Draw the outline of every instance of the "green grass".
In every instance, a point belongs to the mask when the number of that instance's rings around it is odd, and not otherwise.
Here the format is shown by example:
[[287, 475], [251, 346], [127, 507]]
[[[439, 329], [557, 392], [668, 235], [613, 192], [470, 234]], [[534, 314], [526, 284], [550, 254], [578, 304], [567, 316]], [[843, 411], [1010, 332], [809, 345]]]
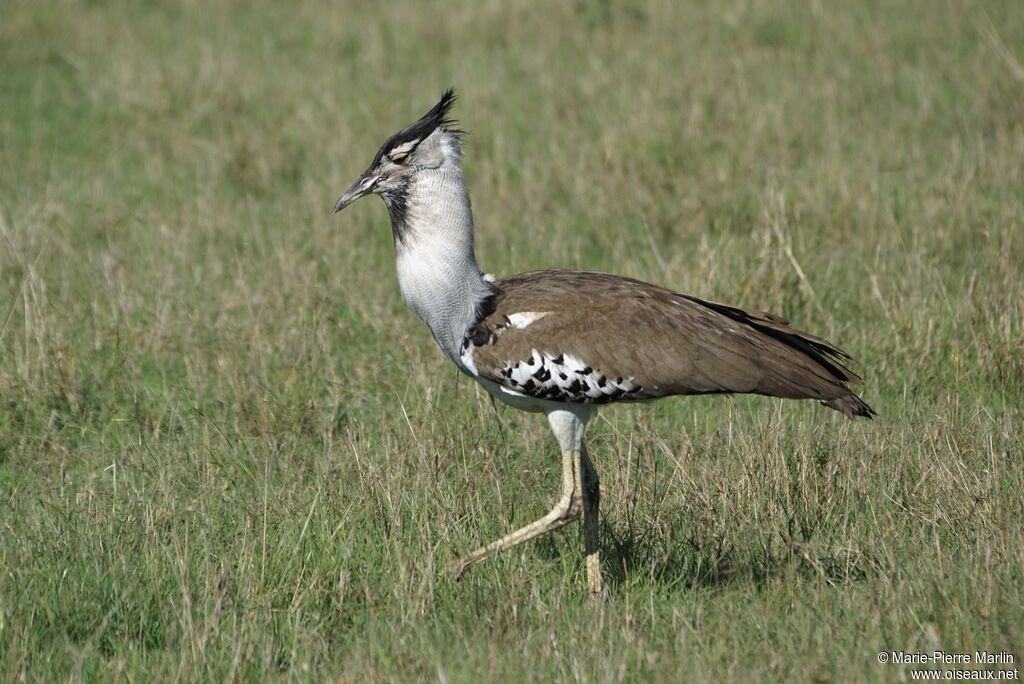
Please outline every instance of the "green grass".
[[[295, 680], [888, 681], [910, 676], [906, 666], [877, 664], [878, 650], [1011, 651], [1024, 660], [1024, 410], [1024, 6], [1017, 2], [817, 2], [329, 3], [11, 2], [0, 7], [0, 680]], [[729, 303], [781, 313], [855, 354], [879, 419], [852, 423], [818, 406], [747, 397], [682, 399], [605, 411], [589, 432], [603, 487], [602, 545], [612, 594], [601, 606], [586, 601], [580, 530], [573, 528], [507, 553], [452, 584], [440, 570], [457, 555], [545, 512], [558, 492], [559, 458], [544, 420], [498, 408], [447, 363], [398, 296], [386, 210], [373, 199], [335, 218], [329, 208], [389, 134], [421, 114], [448, 85], [458, 86], [481, 264], [497, 274], [562, 265], [623, 273]]]

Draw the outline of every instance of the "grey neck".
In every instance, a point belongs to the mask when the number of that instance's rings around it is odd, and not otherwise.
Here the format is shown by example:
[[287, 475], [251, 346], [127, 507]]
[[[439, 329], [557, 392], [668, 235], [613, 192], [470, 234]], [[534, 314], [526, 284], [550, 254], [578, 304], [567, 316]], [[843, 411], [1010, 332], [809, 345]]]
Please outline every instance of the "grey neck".
[[474, 256], [473, 219], [467, 188], [458, 164], [446, 164], [439, 168], [422, 171], [414, 176], [407, 189], [403, 211], [392, 216], [397, 262], [397, 273], [402, 296], [412, 311], [429, 327], [442, 351], [463, 371], [467, 371], [460, 359], [461, 345], [466, 332], [476, 321], [480, 304], [495, 290], [484, 278]]

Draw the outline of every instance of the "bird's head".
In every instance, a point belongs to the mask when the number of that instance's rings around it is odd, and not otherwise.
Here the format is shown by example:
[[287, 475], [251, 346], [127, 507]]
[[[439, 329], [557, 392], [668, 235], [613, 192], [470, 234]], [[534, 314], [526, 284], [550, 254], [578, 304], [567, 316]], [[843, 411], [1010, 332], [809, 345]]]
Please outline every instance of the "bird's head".
[[403, 212], [407, 194], [417, 176], [444, 169], [447, 164], [459, 164], [459, 137], [461, 132], [450, 127], [455, 123], [446, 117], [456, 97], [454, 89], [448, 89], [431, 109], [418, 120], [390, 137], [382, 146], [369, 166], [341, 196], [334, 207], [335, 213], [362, 197], [371, 193], [380, 195], [387, 205], [393, 217]]

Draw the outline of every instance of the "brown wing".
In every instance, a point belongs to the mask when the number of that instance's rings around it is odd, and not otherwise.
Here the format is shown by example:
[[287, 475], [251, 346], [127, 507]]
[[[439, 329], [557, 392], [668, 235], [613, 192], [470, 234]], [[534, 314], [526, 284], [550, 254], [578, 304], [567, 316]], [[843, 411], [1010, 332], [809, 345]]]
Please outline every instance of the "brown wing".
[[788, 326], [781, 318], [709, 302], [629, 278], [590, 272], [555, 270], [521, 274], [498, 281], [490, 309], [468, 338], [479, 375], [524, 394], [561, 401], [597, 403], [622, 399], [647, 399], [672, 395], [712, 393], [752, 393], [789, 398], [813, 398], [849, 416], [873, 416], [873, 410], [849, 390], [846, 383], [858, 383], [861, 379], [842, 364], [850, 357], [830, 343]]

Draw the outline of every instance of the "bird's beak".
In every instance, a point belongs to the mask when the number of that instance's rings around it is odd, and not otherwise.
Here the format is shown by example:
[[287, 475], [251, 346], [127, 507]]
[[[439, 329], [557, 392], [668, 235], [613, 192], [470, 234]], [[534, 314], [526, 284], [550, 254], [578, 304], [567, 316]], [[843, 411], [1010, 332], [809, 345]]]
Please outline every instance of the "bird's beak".
[[350, 204], [367, 194], [372, 190], [379, 177], [372, 173], [366, 172], [355, 181], [352, 185], [337, 201], [334, 208], [335, 213], [339, 212]]

